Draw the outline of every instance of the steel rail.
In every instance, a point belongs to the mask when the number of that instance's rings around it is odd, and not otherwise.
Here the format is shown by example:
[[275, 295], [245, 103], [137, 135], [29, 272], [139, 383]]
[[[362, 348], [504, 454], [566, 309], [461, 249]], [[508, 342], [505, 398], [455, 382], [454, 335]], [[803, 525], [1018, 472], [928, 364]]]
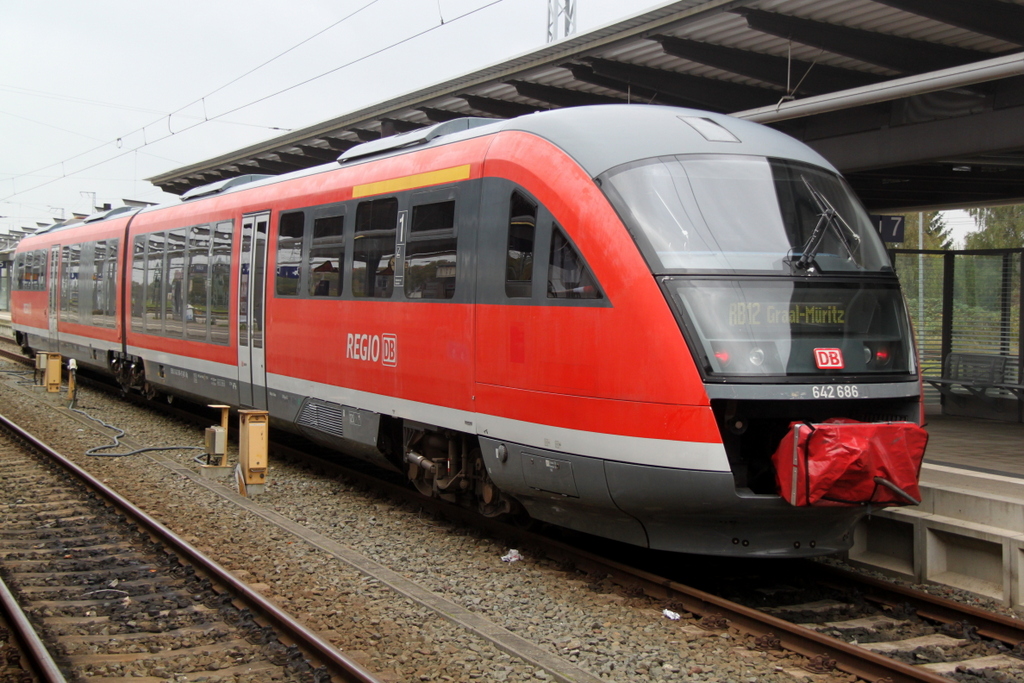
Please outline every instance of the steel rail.
[[898, 661], [754, 609], [662, 577], [609, 560], [555, 541], [547, 540], [543, 542], [580, 568], [588, 571], [609, 573], [618, 583], [626, 585], [639, 583], [648, 596], [678, 602], [687, 610], [699, 615], [720, 614], [742, 631], [755, 636], [775, 635], [784, 649], [812, 658], [823, 654], [836, 661], [836, 668], [870, 681], [888, 679], [893, 683], [949, 683], [949, 678]]
[[168, 547], [186, 563], [195, 567], [199, 572], [237, 598], [273, 626], [279, 635], [291, 641], [313, 662], [327, 667], [335, 680], [356, 683], [380, 683], [379, 679], [311, 630], [307, 628], [196, 549], [132, 503], [106, 486], [87, 472], [3, 415], [0, 415], [0, 426], [9, 430], [51, 459], [139, 526], [146, 532]]
[[941, 623], [952, 624], [966, 622], [977, 629], [977, 635], [1000, 641], [1012, 647], [1024, 643], [1024, 621], [919, 591], [914, 590], [873, 578], [852, 573], [836, 567], [822, 566], [816, 570], [822, 575], [822, 581], [826, 583], [831, 576], [844, 583], [856, 582], [869, 588], [864, 597], [870, 601], [895, 607], [907, 603], [923, 618]]
[[41, 683], [65, 683], [66, 679], [37, 633], [6, 584], [0, 577], [0, 610], [19, 644], [22, 651], [28, 658], [27, 666], [38, 678]]

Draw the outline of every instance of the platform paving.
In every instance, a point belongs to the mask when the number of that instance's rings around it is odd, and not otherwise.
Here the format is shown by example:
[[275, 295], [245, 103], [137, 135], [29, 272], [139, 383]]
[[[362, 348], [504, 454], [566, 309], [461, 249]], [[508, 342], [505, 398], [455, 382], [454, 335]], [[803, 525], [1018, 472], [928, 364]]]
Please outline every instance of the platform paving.
[[929, 441], [925, 456], [925, 463], [963, 468], [974, 471], [1024, 478], [1024, 424], [972, 418], [928, 415], [926, 429], [929, 434]]

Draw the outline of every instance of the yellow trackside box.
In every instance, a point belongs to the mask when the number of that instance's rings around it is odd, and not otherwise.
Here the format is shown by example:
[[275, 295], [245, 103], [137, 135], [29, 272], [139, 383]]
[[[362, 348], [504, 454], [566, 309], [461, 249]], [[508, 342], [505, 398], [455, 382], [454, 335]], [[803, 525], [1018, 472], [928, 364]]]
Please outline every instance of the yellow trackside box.
[[246, 485], [254, 485], [265, 484], [268, 464], [269, 418], [267, 410], [239, 410], [239, 460]]
[[46, 357], [45, 377], [44, 381], [48, 392], [52, 393], [60, 391], [62, 376], [62, 358], [61, 354], [55, 353], [49, 353]]

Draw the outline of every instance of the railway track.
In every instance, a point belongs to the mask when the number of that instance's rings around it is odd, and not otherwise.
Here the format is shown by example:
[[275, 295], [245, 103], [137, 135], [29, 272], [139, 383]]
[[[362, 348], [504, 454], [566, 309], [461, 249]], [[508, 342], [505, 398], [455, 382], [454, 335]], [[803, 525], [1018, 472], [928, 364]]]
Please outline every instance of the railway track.
[[[824, 674], [846, 672], [868, 681], [927, 681], [1024, 680], [1018, 645], [1024, 637], [1017, 621], [974, 608], [844, 572], [836, 573], [812, 564], [817, 594], [812, 597], [792, 586], [765, 584], [745, 595], [733, 588], [703, 592], [655, 573], [629, 566], [554, 540], [483, 520], [446, 504], [435, 506], [399, 484], [388, 484], [351, 469], [320, 461], [318, 466], [331, 474], [364, 483], [388, 496], [435, 509], [436, 514], [459, 519], [459, 523], [482, 527], [487, 533], [554, 558], [566, 568], [615, 581], [627, 596], [645, 595], [667, 609], [682, 613], [681, 628], [710, 632], [736, 632], [749, 635], [748, 647], [767, 650], [779, 648], [804, 655], [803, 670]], [[248, 500], [244, 504], [268, 520], [347, 561], [358, 565], [360, 560], [277, 515], [258, 511], [258, 504]], [[522, 643], [504, 636], [497, 638], [499, 648], [508, 652], [523, 652], [527, 661], [545, 661]], [[490, 628], [464, 614], [453, 616], [450, 606], [440, 609], [441, 615], [486, 636]], [[418, 593], [414, 587], [398, 587], [410, 596], [428, 606], [432, 598]], [[875, 605], [878, 613], [870, 616], [862, 612], [865, 604]], [[278, 459], [290, 450], [278, 444], [273, 447]], [[287, 456], [310, 460], [308, 454], [291, 452]], [[371, 574], [378, 570], [366, 562], [361, 569]], [[548, 661], [546, 668], [557, 671], [559, 663]], [[571, 680], [572, 672], [567, 672], [555, 679]], [[819, 594], [831, 589], [832, 597], [824, 598]], [[738, 599], [731, 601], [719, 596], [723, 593]]]
[[[1024, 639], [1024, 622], [873, 578], [809, 562], [799, 562], [801, 575], [816, 586], [816, 593], [829, 592], [831, 597], [824, 600], [817, 594], [813, 605], [801, 597], [807, 590], [773, 584], [757, 593], [758, 599], [736, 595], [736, 600], [698, 589], [645, 570], [543, 535], [484, 519], [449, 505], [426, 500], [404, 487], [331, 462], [317, 462], [330, 476], [342, 476], [383, 492], [393, 500], [419, 504], [461, 524], [482, 528], [486, 533], [559, 561], [567, 570], [613, 580], [630, 597], [641, 592], [670, 608], [693, 614], [693, 628], [706, 632], [736, 630], [753, 637], [756, 649], [791, 651], [805, 656], [804, 671], [821, 674], [845, 672], [868, 681], [938, 683], [956, 675], [960, 681], [990, 681], [993, 670], [1006, 673], [1005, 681], [1024, 681], [1024, 660], [1019, 657]], [[276, 454], [309, 461], [310, 454], [276, 443]], [[873, 616], [864, 616], [868, 605], [875, 606]]]
[[[107, 487], [8, 420], [0, 417], [0, 513], [5, 521], [0, 532], [0, 572], [67, 677], [100, 681], [117, 678], [194, 680], [212, 676], [257, 681], [376, 681], [374, 677]], [[41, 672], [47, 668], [32, 661], [27, 667]], [[33, 654], [33, 648], [22, 648], [22, 654]], [[29, 643], [28, 634], [18, 638]]]

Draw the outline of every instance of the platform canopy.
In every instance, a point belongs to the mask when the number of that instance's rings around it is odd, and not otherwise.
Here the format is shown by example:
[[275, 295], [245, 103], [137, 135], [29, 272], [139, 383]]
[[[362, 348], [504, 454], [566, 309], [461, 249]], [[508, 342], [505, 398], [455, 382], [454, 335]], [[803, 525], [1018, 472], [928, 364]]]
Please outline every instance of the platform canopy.
[[511, 60], [233, 152], [149, 179], [165, 191], [180, 194], [201, 185], [236, 176], [257, 173], [278, 174], [330, 162], [355, 144], [464, 116], [514, 117], [545, 109], [605, 103], [666, 104], [730, 113], [771, 125], [809, 143], [845, 173], [871, 211], [975, 206], [1024, 200], [1024, 4], [1009, 0], [679, 0], [585, 34], [573, 36]]

